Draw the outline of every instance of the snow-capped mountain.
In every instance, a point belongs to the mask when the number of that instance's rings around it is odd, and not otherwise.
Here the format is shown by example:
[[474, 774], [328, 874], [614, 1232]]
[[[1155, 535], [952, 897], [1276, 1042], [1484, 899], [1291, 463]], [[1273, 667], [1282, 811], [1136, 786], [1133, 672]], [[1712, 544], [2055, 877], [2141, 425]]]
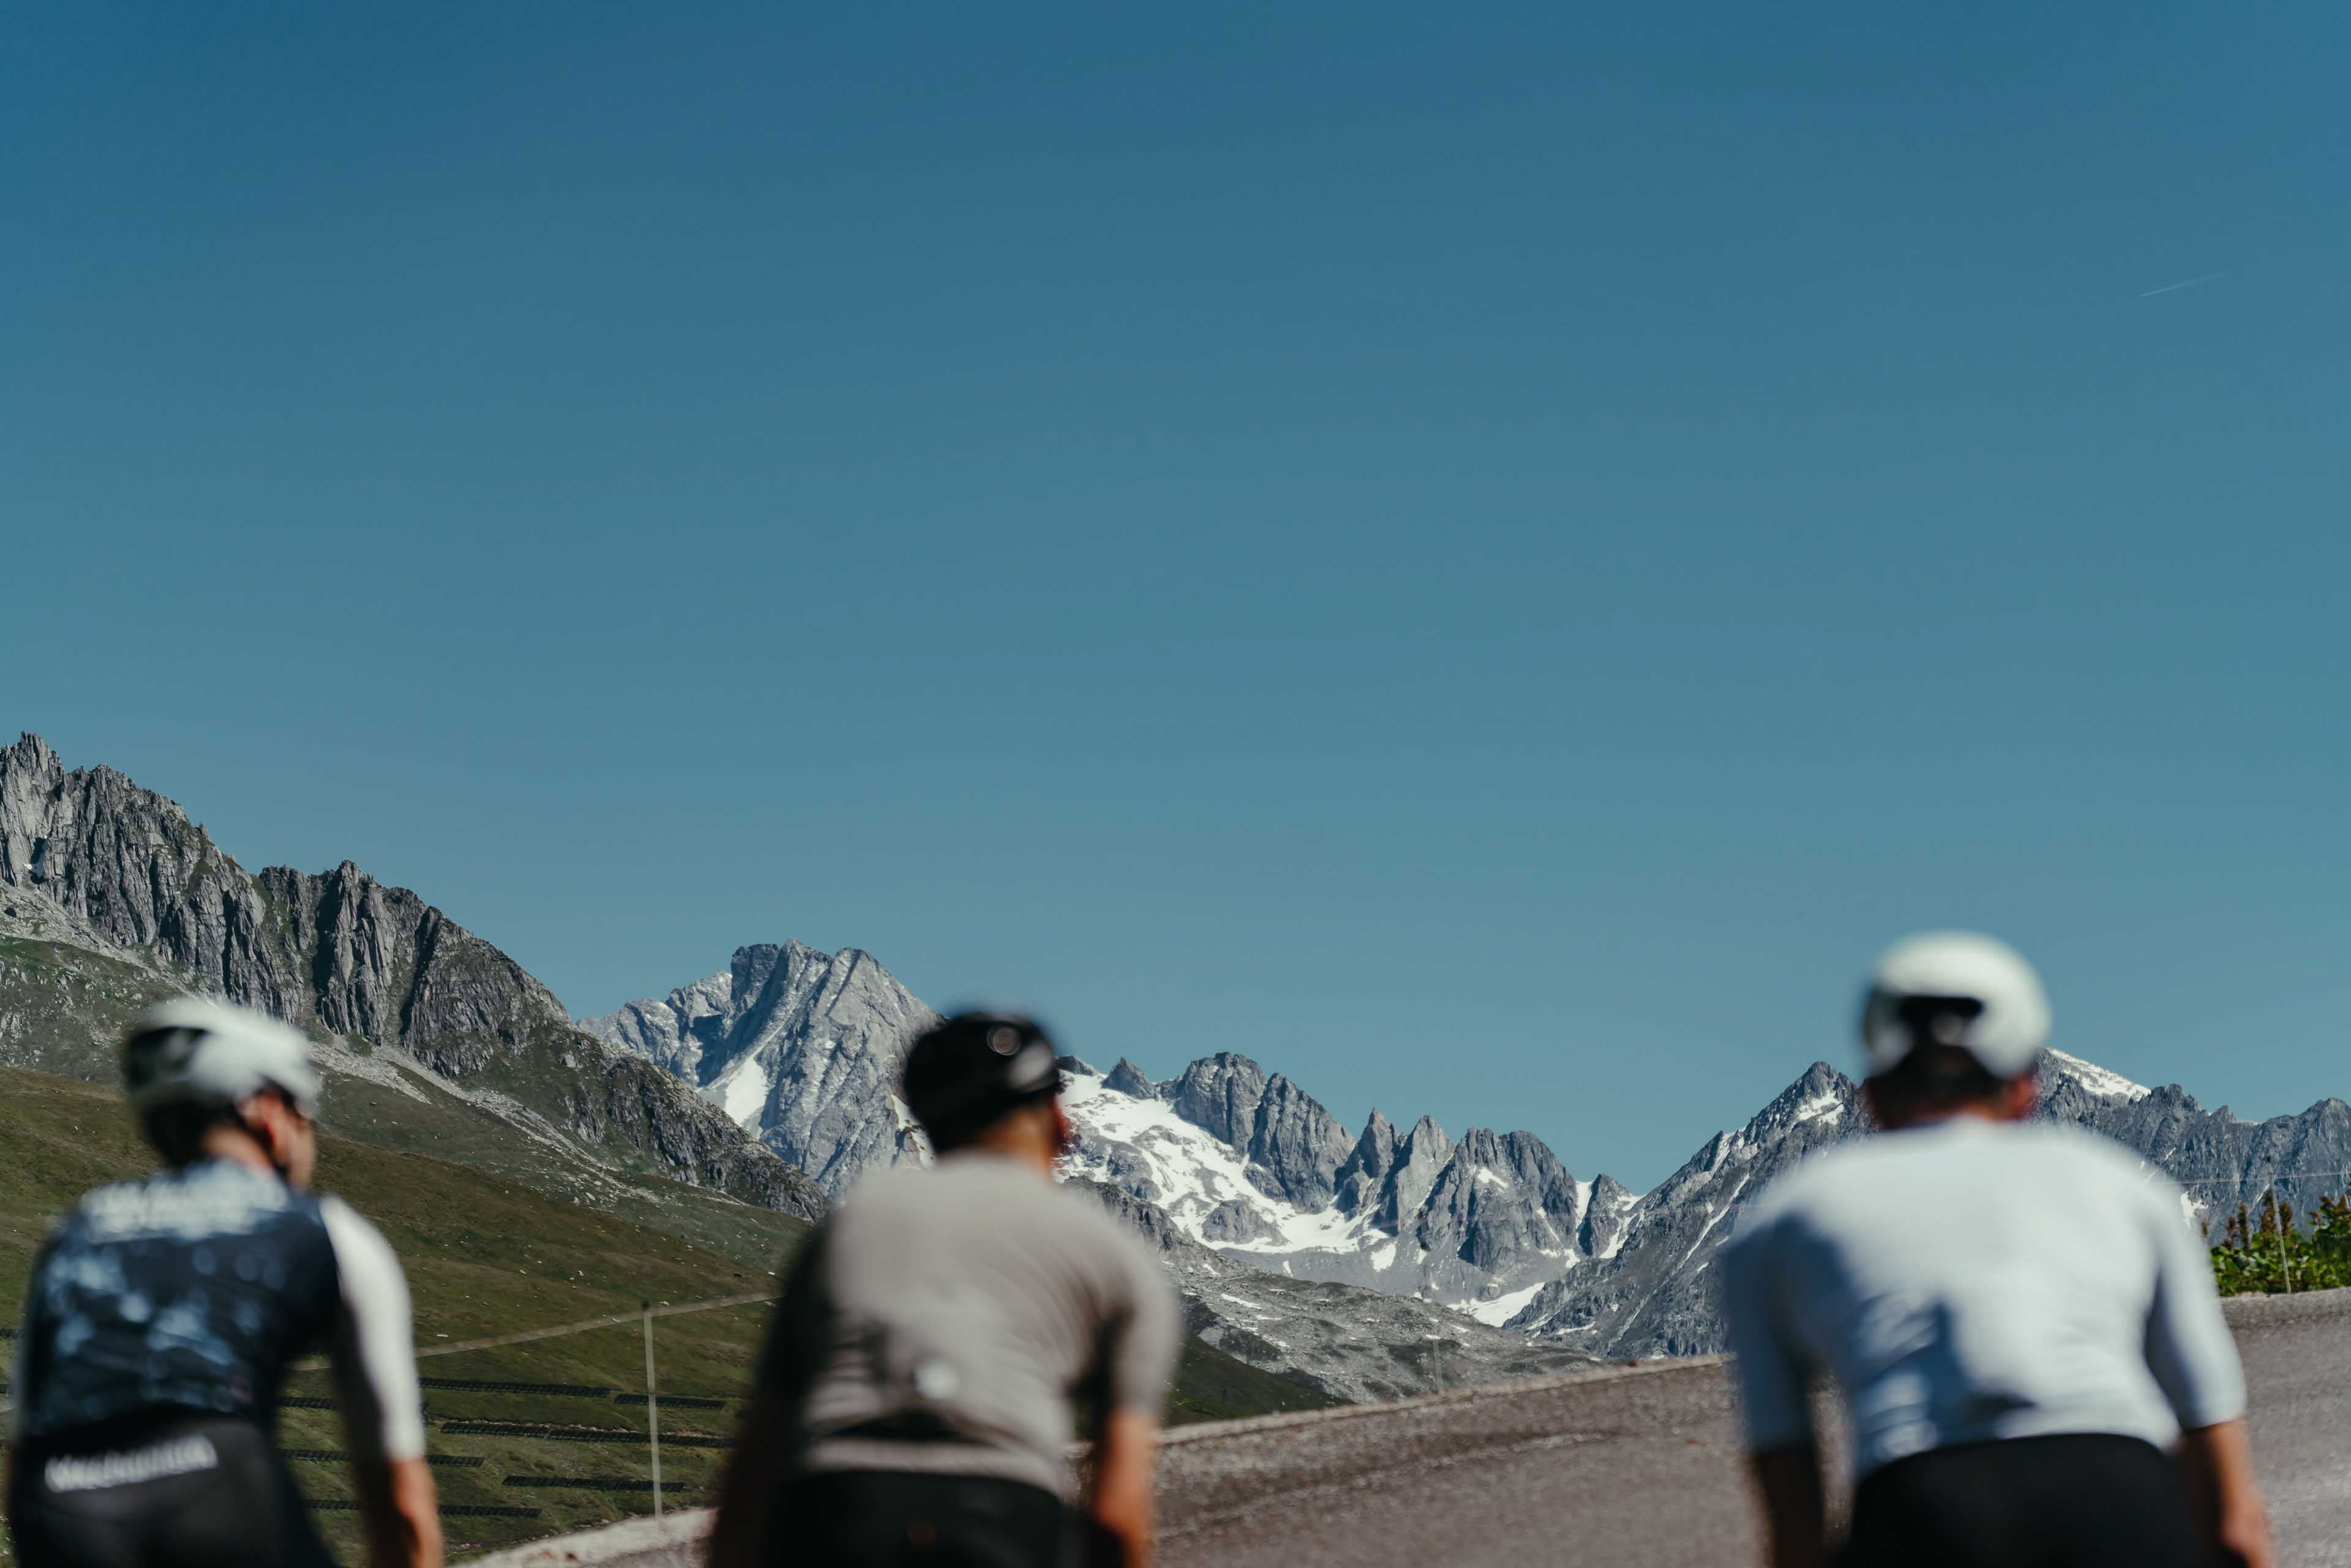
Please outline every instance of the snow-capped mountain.
[[1593, 1358], [1573, 1347], [1495, 1329], [1420, 1298], [1294, 1278], [1248, 1266], [1186, 1239], [1158, 1206], [1087, 1178], [1071, 1176], [1072, 1184], [1086, 1186], [1160, 1249], [1182, 1294], [1187, 1328], [1206, 1342], [1245, 1362], [1349, 1401], [1388, 1399], [1575, 1369], [1592, 1364]]
[[[1065, 1167], [1164, 1231], [1196, 1312], [1231, 1330], [1231, 1353], [1339, 1388], [1379, 1385], [1361, 1361], [1307, 1373], [1296, 1344], [1318, 1340], [1308, 1286], [1413, 1299], [1561, 1349], [1609, 1357], [1689, 1354], [1721, 1348], [1710, 1266], [1743, 1208], [1783, 1169], [1863, 1127], [1854, 1082], [1816, 1061], [1743, 1126], [1716, 1134], [1656, 1189], [1637, 1197], [1604, 1175], [1580, 1180], [1534, 1134], [1469, 1129], [1457, 1140], [1426, 1116], [1402, 1133], [1377, 1111], [1353, 1134], [1296, 1082], [1236, 1053], [1218, 1053], [1159, 1082], [1123, 1059], [1107, 1072], [1066, 1058], [1067, 1103], [1080, 1136]], [[741, 948], [727, 972], [579, 1026], [686, 1077], [768, 1145], [838, 1196], [866, 1166], [925, 1156], [891, 1089], [903, 1041], [936, 1017], [867, 955], [787, 946]], [[2049, 1051], [2043, 1064], [2044, 1113], [2116, 1137], [2188, 1186], [2195, 1213], [2209, 1219], [2274, 1185], [2300, 1208], [2341, 1187], [2351, 1166], [2351, 1108], [2337, 1099], [2258, 1124], [2202, 1108], [2179, 1087], [2149, 1088], [2064, 1052]], [[1325, 1307], [1322, 1315], [1363, 1318], [1357, 1306]]]
[[1375, 1111], [1356, 1138], [1292, 1082], [1232, 1052], [1193, 1061], [1179, 1077], [1157, 1083], [1123, 1060], [1108, 1075], [1072, 1062], [1064, 1099], [1080, 1135], [1066, 1170], [1160, 1207], [1183, 1236], [1235, 1260], [1297, 1279], [1357, 1286], [1438, 1301], [1494, 1325], [1511, 1318], [1537, 1289], [1588, 1259], [1611, 1255], [1633, 1197], [1607, 1176], [1580, 1183], [1534, 1134], [1472, 1129], [1457, 1142], [1426, 1116], [1402, 1136]]

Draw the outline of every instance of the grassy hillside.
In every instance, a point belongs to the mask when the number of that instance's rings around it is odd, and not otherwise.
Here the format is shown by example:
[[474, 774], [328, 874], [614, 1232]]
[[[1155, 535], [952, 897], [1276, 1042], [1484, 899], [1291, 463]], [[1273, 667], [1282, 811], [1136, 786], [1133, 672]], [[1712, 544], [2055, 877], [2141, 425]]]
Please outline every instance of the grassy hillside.
[[[427, 1385], [432, 1446], [444, 1508], [523, 1510], [534, 1515], [454, 1512], [445, 1521], [453, 1542], [475, 1551], [650, 1511], [643, 1406], [643, 1354], [639, 1302], [685, 1303], [766, 1291], [809, 1228], [788, 1217], [711, 1199], [705, 1245], [535, 1189], [519, 1179], [425, 1155], [329, 1136], [321, 1148], [320, 1186], [341, 1194], [377, 1222], [401, 1254], [412, 1281], [424, 1375], [443, 1383], [538, 1385], [528, 1391]], [[13, 1318], [34, 1251], [55, 1214], [86, 1187], [147, 1168], [145, 1155], [114, 1091], [25, 1070], [0, 1070], [0, 1299]], [[754, 1305], [661, 1318], [654, 1327], [662, 1390], [682, 1401], [663, 1410], [664, 1490], [682, 1503], [705, 1500], [755, 1354], [767, 1308]], [[1190, 1341], [1169, 1416], [1183, 1421], [1319, 1406], [1331, 1401]], [[331, 1410], [289, 1407], [281, 1440], [297, 1454], [331, 1455], [341, 1444]], [[441, 1347], [523, 1330], [626, 1314], [630, 1322], [533, 1343], [447, 1354]], [[327, 1505], [350, 1498], [347, 1479], [329, 1457], [296, 1461], [308, 1495]], [[320, 1521], [351, 1561], [352, 1516], [327, 1506]], [[549, 1479], [635, 1483], [634, 1491], [514, 1484]], [[314, 1373], [294, 1379], [295, 1397], [325, 1400], [328, 1379]]]
[[[772, 1215], [705, 1188], [626, 1168], [626, 1161], [598, 1165], [550, 1129], [533, 1136], [533, 1119], [516, 1106], [505, 1116], [445, 1089], [429, 1074], [360, 1045], [356, 1052], [322, 1045], [327, 1088], [321, 1115], [325, 1130], [393, 1150], [429, 1154], [466, 1165], [568, 1203], [575, 1200], [761, 1267], [772, 1267]], [[114, 1082], [118, 1045], [124, 1029], [147, 1003], [185, 990], [187, 982], [134, 958], [61, 942], [0, 934], [0, 1063], [106, 1084]]]

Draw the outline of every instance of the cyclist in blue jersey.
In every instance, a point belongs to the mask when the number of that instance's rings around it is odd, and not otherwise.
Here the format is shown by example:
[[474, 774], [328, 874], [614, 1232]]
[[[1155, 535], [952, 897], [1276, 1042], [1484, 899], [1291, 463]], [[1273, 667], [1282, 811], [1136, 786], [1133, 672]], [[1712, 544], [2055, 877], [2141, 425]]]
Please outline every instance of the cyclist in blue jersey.
[[277, 1405], [289, 1363], [316, 1347], [329, 1354], [372, 1568], [437, 1568], [443, 1552], [433, 1483], [427, 1468], [407, 1289], [396, 1258], [376, 1229], [340, 1201], [310, 1194], [319, 1077], [302, 1035], [256, 1013], [184, 997], [152, 1009], [126, 1040], [122, 1061], [131, 1104], [164, 1167], [146, 1177], [91, 1191], [59, 1222], [37, 1259], [18, 1333], [8, 1489], [11, 1531], [24, 1568], [319, 1568], [332, 1563], [273, 1438]]

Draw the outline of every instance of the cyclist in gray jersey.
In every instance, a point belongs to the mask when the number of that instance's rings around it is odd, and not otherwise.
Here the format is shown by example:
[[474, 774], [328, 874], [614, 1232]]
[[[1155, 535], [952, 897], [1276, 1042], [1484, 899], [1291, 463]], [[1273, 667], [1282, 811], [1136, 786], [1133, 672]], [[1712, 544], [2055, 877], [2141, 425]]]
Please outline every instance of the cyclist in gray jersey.
[[427, 1469], [407, 1291], [396, 1257], [373, 1227], [340, 1201], [307, 1191], [318, 1151], [311, 1121], [320, 1083], [302, 1036], [262, 1016], [189, 998], [152, 1009], [125, 1043], [124, 1069], [132, 1106], [166, 1166], [151, 1176], [94, 1190], [59, 1222], [37, 1260], [18, 1332], [7, 1492], [18, 1562], [31, 1568], [326, 1568], [331, 1561], [271, 1435], [288, 1364], [313, 1348], [328, 1352], [373, 1568], [435, 1568], [443, 1555], [433, 1483]]
[[2243, 1430], [2244, 1384], [2202, 1246], [2185, 1216], [2181, 1192], [2122, 1147], [2077, 1129], [2031, 1120], [2049, 1011], [2036, 975], [2012, 949], [1982, 936], [1941, 932], [1903, 942], [1881, 958], [1864, 1005], [1863, 1033], [1871, 1069], [1863, 1094], [1881, 1133], [1830, 1149], [1775, 1183], [1743, 1218], [1723, 1258], [1724, 1300], [1746, 1430], [1777, 1568], [1817, 1568], [1827, 1550], [1821, 1469], [1806, 1390], [1815, 1375], [1833, 1379], [1844, 1399], [1857, 1486], [1842, 1568], [2183, 1568], [2220, 1561], [2269, 1568], [2272, 1545]]
[[[1079, 1549], [1094, 1563], [1144, 1565], [1151, 1560], [1154, 1459], [1161, 1409], [1182, 1331], [1174, 1291], [1152, 1253], [1098, 1203], [1056, 1186], [1052, 1166], [1069, 1139], [1053, 1045], [1031, 1020], [994, 1013], [952, 1018], [913, 1044], [904, 1071], [904, 1098], [939, 1155], [934, 1167], [886, 1169], [864, 1178], [798, 1259], [771, 1331], [713, 1536], [712, 1564], [864, 1568], [904, 1563], [978, 1568], [1050, 1568]], [[1081, 1483], [1068, 1460], [1081, 1402], [1092, 1414], [1092, 1453]]]

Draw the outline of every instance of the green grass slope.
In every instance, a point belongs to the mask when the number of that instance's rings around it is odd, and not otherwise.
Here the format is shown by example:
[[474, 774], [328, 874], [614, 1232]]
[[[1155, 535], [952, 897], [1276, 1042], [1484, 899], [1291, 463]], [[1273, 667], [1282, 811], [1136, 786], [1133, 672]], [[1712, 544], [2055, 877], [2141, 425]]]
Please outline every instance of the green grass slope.
[[[627, 1168], [621, 1161], [601, 1166], [559, 1134], [536, 1136], [523, 1129], [528, 1115], [501, 1115], [380, 1052], [340, 1057], [329, 1051], [321, 1120], [324, 1130], [386, 1148], [454, 1160], [567, 1202], [580, 1202], [745, 1261], [770, 1268], [775, 1214], [708, 1189]], [[0, 1066], [27, 1068], [105, 1085], [113, 1082], [118, 1042], [132, 1019], [149, 1003], [188, 988], [186, 981], [138, 960], [63, 942], [0, 935]]]
[[[402, 1256], [413, 1292], [434, 1458], [452, 1545], [468, 1553], [651, 1511], [643, 1405], [643, 1347], [638, 1303], [684, 1304], [768, 1291], [810, 1228], [798, 1219], [738, 1205], [713, 1210], [703, 1243], [535, 1188], [517, 1177], [416, 1152], [329, 1136], [322, 1145], [319, 1185], [344, 1197], [377, 1223]], [[0, 1067], [0, 1312], [13, 1319], [35, 1251], [55, 1215], [88, 1187], [144, 1170], [150, 1163], [113, 1090], [42, 1073]], [[682, 1505], [707, 1500], [768, 1314], [756, 1304], [658, 1318], [654, 1331], [662, 1391], [682, 1401], [663, 1410], [664, 1492]], [[1188, 1343], [1168, 1415], [1177, 1423], [1326, 1406], [1327, 1397], [1239, 1363], [1195, 1340]], [[349, 1483], [334, 1457], [341, 1441], [331, 1410], [294, 1406], [286, 1410], [281, 1438], [344, 1560], [357, 1560]], [[625, 1317], [621, 1323], [531, 1343], [444, 1354], [464, 1342], [604, 1317]], [[296, 1399], [327, 1400], [328, 1378], [303, 1373], [289, 1389]], [[633, 1491], [528, 1484], [546, 1480], [617, 1482]], [[538, 1385], [519, 1391], [455, 1385], [467, 1384]]]

